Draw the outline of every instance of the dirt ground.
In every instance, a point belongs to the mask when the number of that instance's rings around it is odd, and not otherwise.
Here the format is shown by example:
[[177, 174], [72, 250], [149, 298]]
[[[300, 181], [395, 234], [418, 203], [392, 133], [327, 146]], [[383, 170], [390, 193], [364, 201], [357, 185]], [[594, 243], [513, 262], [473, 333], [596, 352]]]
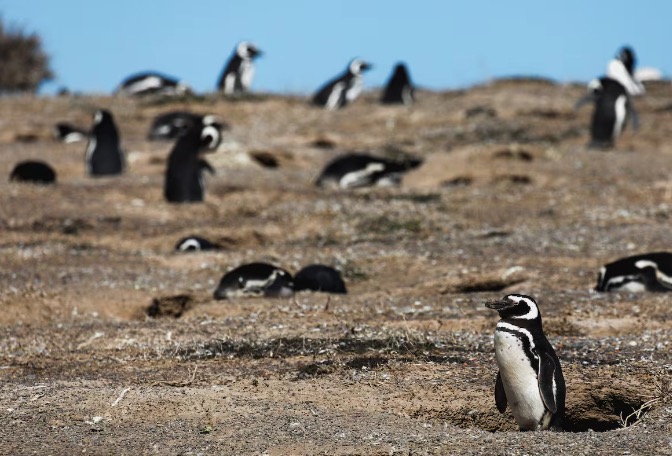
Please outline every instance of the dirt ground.
[[[573, 106], [585, 87], [538, 80], [503, 80], [465, 90], [438, 93], [421, 91], [414, 107], [383, 107], [372, 92], [340, 112], [322, 112], [298, 97], [259, 96], [233, 101], [209, 97], [171, 102], [103, 97], [5, 97], [0, 103], [0, 172], [7, 176], [18, 160], [47, 160], [58, 172], [58, 184], [44, 187], [0, 181], [0, 454], [205, 454], [587, 454], [672, 454], [672, 303], [669, 294], [602, 294], [592, 291], [600, 266], [619, 257], [650, 251], [672, 250], [672, 88], [668, 82], [648, 86], [647, 96], [636, 100], [641, 130], [627, 129], [614, 151], [587, 150], [590, 107], [575, 113]], [[498, 316], [483, 304], [508, 292], [528, 293], [538, 299], [548, 337], [560, 357], [568, 386], [566, 432], [519, 433], [509, 411], [499, 415], [494, 402], [495, 365], [492, 335]], [[219, 150], [207, 157], [217, 174], [208, 177], [205, 203], [173, 206], [162, 200], [163, 175], [171, 143], [146, 141], [148, 125], [157, 113], [183, 108], [217, 115], [232, 126]], [[303, 292], [291, 299], [215, 301], [211, 295], [225, 271], [250, 261], [270, 261], [293, 272], [310, 263], [332, 264], [343, 272], [350, 294], [340, 296]], [[426, 162], [408, 175], [401, 187], [337, 191], [316, 188], [313, 183], [324, 163], [349, 150], [388, 155], [413, 154]], [[113, 110], [128, 158], [128, 171], [123, 177], [95, 179], [84, 176], [84, 143], [62, 144], [52, 139], [52, 125], [62, 120], [88, 127], [94, 106]], [[195, 233], [225, 245], [219, 252], [175, 253], [178, 239]], [[278, 168], [264, 168], [251, 157], [261, 154], [277, 159]], [[157, 298], [158, 316], [148, 317], [148, 309]]]

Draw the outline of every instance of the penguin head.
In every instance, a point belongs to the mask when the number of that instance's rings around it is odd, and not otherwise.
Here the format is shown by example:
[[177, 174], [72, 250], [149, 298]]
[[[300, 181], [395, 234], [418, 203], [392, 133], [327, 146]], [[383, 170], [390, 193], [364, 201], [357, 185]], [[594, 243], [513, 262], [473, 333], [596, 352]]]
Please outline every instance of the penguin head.
[[621, 48], [616, 56], [616, 59], [621, 61], [624, 65], [631, 76], [633, 75], [634, 68], [636, 64], [636, 59], [634, 51], [631, 47], [625, 46]]
[[224, 125], [217, 120], [214, 116], [208, 115], [203, 118], [203, 127], [200, 136], [202, 148], [213, 151], [220, 145], [222, 138], [221, 132], [224, 127]]
[[511, 319], [534, 320], [540, 317], [538, 307], [535, 300], [530, 296], [518, 294], [510, 294], [505, 296], [502, 300], [488, 302], [484, 305], [489, 308], [497, 311], [502, 319]]
[[400, 62], [401, 63], [396, 64], [395, 68], [394, 69], [394, 76], [397, 77], [402, 77], [406, 76], [408, 72], [407, 71], [405, 64]]
[[352, 60], [349, 66], [349, 72], [354, 75], [359, 75], [368, 70], [372, 68], [371, 64], [359, 58], [354, 58], [356, 59]]
[[236, 50], [236, 54], [241, 58], [247, 60], [251, 60], [263, 54], [255, 45], [251, 43], [246, 41], [241, 41], [237, 46]]

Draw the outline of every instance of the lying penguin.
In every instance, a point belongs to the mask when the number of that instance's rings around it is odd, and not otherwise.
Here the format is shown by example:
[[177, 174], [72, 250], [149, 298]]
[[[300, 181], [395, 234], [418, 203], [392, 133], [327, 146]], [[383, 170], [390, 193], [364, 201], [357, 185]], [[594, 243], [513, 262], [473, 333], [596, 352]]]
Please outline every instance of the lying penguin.
[[632, 292], [640, 292], [644, 291], [661, 292], [672, 291], [672, 253], [664, 252], [652, 252], [623, 258], [607, 264], [600, 269], [597, 284], [595, 290], [601, 292], [621, 291]]
[[342, 188], [352, 188], [368, 186], [391, 186], [400, 184], [404, 173], [418, 167], [422, 163], [422, 159], [409, 159], [405, 161], [394, 161], [361, 153], [351, 153], [336, 158], [326, 166], [316, 181], [316, 186], [332, 186]]
[[35, 160], [27, 160], [19, 163], [15, 166], [10, 175], [10, 181], [40, 184], [52, 184], [56, 182], [56, 173], [50, 165], [44, 162]]
[[214, 298], [218, 300], [246, 297], [262, 297], [279, 298], [292, 296], [294, 291], [294, 284], [291, 274], [283, 269], [267, 263], [250, 263], [238, 267], [227, 273], [221, 279], [217, 288], [214, 293]]
[[246, 297], [259, 297], [280, 298], [292, 296], [294, 292], [306, 290], [329, 293], [342, 294], [347, 293], [346, 287], [339, 272], [333, 268], [323, 265], [310, 265], [300, 270], [294, 278], [288, 271], [274, 265], [266, 263], [250, 263], [237, 267], [223, 276], [214, 294], [215, 299], [228, 299]]

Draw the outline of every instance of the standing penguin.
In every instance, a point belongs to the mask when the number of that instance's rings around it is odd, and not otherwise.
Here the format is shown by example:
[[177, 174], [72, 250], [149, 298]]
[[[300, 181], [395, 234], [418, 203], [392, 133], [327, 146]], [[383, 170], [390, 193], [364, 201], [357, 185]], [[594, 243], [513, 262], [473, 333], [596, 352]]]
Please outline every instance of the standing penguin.
[[594, 109], [591, 121], [591, 140], [590, 147], [603, 148], [611, 147], [622, 132], [628, 119], [632, 121], [634, 130], [638, 130], [638, 116], [634, 108], [630, 97], [624, 86], [616, 80], [604, 77], [590, 82], [588, 86], [589, 93], [576, 103], [576, 109], [588, 102], [594, 102]]
[[503, 300], [486, 303], [486, 307], [498, 311], [501, 318], [496, 327], [494, 335], [495, 356], [499, 369], [496, 379], [495, 390], [496, 407], [503, 414], [508, 404], [521, 431], [553, 429], [560, 429], [565, 407], [566, 387], [559, 360], [554, 350], [543, 332], [541, 318], [537, 304], [532, 297], [518, 294], [508, 294]]
[[203, 200], [204, 192], [203, 171], [207, 170], [214, 174], [214, 170], [207, 161], [201, 158], [199, 154], [204, 151], [214, 151], [219, 145], [221, 141], [221, 131], [218, 124], [212, 116], [205, 116], [202, 122], [192, 125], [186, 132], [179, 136], [169, 156], [165, 178], [164, 195], [167, 201], [175, 203], [198, 202]]
[[645, 87], [635, 77], [636, 56], [633, 49], [628, 46], [624, 46], [619, 51], [615, 58], [608, 63], [606, 76], [619, 82], [625, 89], [630, 96], [636, 96], [645, 94]]
[[94, 176], [117, 175], [123, 173], [125, 164], [124, 155], [120, 145], [119, 134], [111, 112], [104, 110], [98, 110], [94, 116], [94, 121], [92, 129], [90, 133], [86, 151], [86, 167], [89, 175]]
[[221, 75], [217, 84], [218, 90], [228, 95], [238, 95], [248, 91], [254, 75], [255, 70], [253, 60], [263, 54], [255, 45], [247, 41], [243, 41], [238, 44], [234, 53], [228, 61]]
[[382, 96], [381, 99], [381, 103], [386, 104], [402, 104], [409, 105], [414, 102], [414, 89], [410, 79], [410, 77], [406, 67], [403, 63], [398, 63], [396, 66], [392, 75], [388, 81]]
[[324, 107], [330, 110], [334, 110], [340, 108], [353, 101], [360, 95], [363, 87], [363, 82], [362, 73], [370, 69], [372, 65], [358, 58], [352, 60], [347, 69], [343, 74], [329, 81], [323, 86], [318, 91], [313, 97], [313, 104]]

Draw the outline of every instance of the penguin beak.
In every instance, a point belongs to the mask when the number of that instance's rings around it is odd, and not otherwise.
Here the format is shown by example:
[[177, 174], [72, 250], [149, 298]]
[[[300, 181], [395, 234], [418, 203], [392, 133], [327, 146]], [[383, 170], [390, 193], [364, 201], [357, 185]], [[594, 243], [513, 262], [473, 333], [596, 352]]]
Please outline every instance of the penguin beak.
[[373, 68], [373, 65], [367, 62], [365, 62], [360, 66], [361, 71], [365, 71], [369, 70]]
[[260, 50], [256, 48], [252, 49], [250, 49], [250, 56], [253, 58], [259, 57], [263, 55], [263, 52]]
[[486, 307], [494, 310], [499, 311], [506, 309], [515, 305], [513, 302], [505, 300], [500, 300], [496, 301], [490, 301], [485, 303]]

